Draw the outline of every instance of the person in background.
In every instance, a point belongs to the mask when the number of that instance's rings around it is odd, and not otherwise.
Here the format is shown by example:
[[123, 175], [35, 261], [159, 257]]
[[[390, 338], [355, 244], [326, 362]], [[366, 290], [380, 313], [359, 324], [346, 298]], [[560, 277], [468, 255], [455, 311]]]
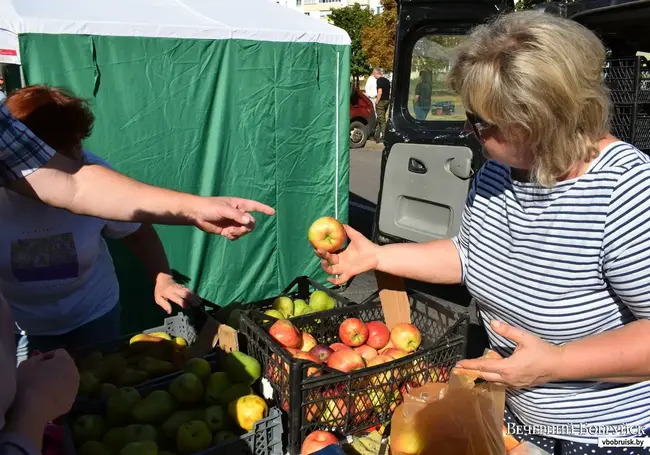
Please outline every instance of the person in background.
[[[84, 165], [55, 152], [12, 116], [5, 105], [0, 105], [0, 185], [52, 206], [68, 210], [73, 213], [112, 220], [177, 225], [192, 225], [206, 232], [223, 236], [230, 240], [235, 240], [251, 232], [255, 226], [255, 218], [249, 213], [255, 211], [270, 215], [275, 215], [274, 209], [260, 202], [233, 197], [202, 197], [152, 186], [136, 181], [100, 165]], [[47, 423], [70, 411], [78, 390], [79, 376], [76, 366], [67, 351], [60, 349], [30, 357], [16, 368], [14, 322], [9, 305], [0, 293], [0, 368], [3, 372], [0, 382], [0, 455], [37, 455], [41, 453], [44, 429]]]
[[432, 83], [431, 73], [425, 69], [420, 72], [420, 77], [421, 81], [417, 84], [415, 90], [414, 109], [417, 120], [426, 120], [428, 114], [431, 109]]
[[[151, 223], [127, 223], [77, 215], [61, 209], [53, 208], [5, 189], [0, 189], [0, 290], [11, 306], [16, 323], [18, 363], [25, 360], [30, 350], [46, 352], [58, 348], [72, 348], [114, 339], [120, 336], [119, 285], [111, 257], [103, 237], [121, 239], [142, 263], [155, 286], [154, 301], [167, 312], [171, 313], [170, 301], [185, 309], [196, 297], [190, 290], [174, 281], [162, 243]], [[94, 116], [85, 102], [59, 89], [36, 85], [13, 92], [4, 103], [13, 115], [56, 152], [85, 165], [94, 164], [110, 167], [104, 160], [82, 148], [82, 141], [91, 134]]]
[[367, 97], [371, 100], [373, 104], [374, 109], [376, 104], [377, 90], [377, 80], [375, 74], [378, 71], [375, 69], [368, 78], [365, 85], [365, 93]]
[[610, 134], [611, 101], [602, 77], [607, 52], [595, 34], [577, 22], [538, 11], [507, 13], [475, 29], [456, 51], [449, 73], [450, 88], [461, 96], [467, 115], [466, 130], [478, 137], [487, 161], [473, 179], [458, 234], [453, 237], [417, 244], [376, 245], [348, 226], [349, 243], [339, 255], [318, 251], [333, 284], [343, 284], [353, 276], [371, 270], [436, 284], [464, 284], [474, 299], [488, 335], [490, 347], [501, 355], [502, 359], [468, 359], [459, 361], [456, 372], [471, 372], [483, 380], [506, 385], [505, 424], [531, 429], [525, 434], [515, 434], [551, 454], [576, 455], [649, 454], [649, 447], [600, 447], [598, 437], [636, 437], [640, 445], [650, 429], [650, 158], [642, 151]]
[[384, 139], [385, 130], [387, 119], [387, 115], [389, 106], [391, 85], [389, 80], [384, 77], [382, 69], [376, 69], [374, 75], [377, 81], [377, 101], [376, 106], [377, 124], [374, 138], [377, 143], [382, 142]]

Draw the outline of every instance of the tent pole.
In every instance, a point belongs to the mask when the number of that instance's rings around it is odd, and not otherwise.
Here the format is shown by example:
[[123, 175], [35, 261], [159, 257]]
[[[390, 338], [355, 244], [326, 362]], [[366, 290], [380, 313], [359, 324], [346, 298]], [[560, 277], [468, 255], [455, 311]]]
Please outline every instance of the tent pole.
[[339, 149], [340, 145], [339, 130], [339, 120], [340, 98], [339, 88], [340, 84], [340, 53], [341, 52], [337, 51], [337, 58], [336, 81], [336, 118], [335, 135], [336, 153], [335, 186], [335, 217], [338, 221], [339, 215], [338, 213], [339, 209], [338, 201], [339, 183]]

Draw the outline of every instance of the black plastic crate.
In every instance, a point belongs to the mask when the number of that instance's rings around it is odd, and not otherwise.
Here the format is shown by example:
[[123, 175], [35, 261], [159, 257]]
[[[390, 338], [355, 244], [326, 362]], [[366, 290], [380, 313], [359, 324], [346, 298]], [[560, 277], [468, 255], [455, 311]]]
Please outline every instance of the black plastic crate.
[[610, 90], [612, 102], [618, 104], [646, 103], [650, 102], [650, 68], [646, 59], [640, 55], [635, 57], [617, 58], [611, 58], [606, 61], [604, 72], [605, 82]]
[[642, 150], [646, 150], [650, 149], [650, 114], [648, 110], [650, 105], [614, 105], [611, 120], [611, 128], [614, 135], [622, 140], [630, 143]]
[[[326, 287], [307, 276], [301, 276], [294, 279], [279, 295], [253, 302], [233, 302], [225, 308], [219, 308], [215, 305], [208, 302], [204, 302], [210, 313], [219, 322], [227, 324], [230, 315], [234, 310], [247, 311], [253, 309], [263, 312], [272, 309], [272, 305], [275, 299], [282, 296], [290, 297], [293, 299], [302, 299], [308, 302], [311, 292], [318, 290], [323, 291], [336, 301], [336, 309], [350, 305], [354, 303], [335, 291]], [[244, 345], [246, 340], [240, 337], [240, 346]], [[238, 329], [237, 326], [232, 328]]]
[[[268, 330], [275, 321], [260, 312], [252, 310], [243, 314], [241, 320], [241, 330], [248, 340], [248, 353], [260, 361], [265, 376], [270, 383], [276, 404], [288, 414], [288, 454], [298, 454], [305, 437], [317, 428], [334, 431], [343, 436], [359, 434], [389, 421], [395, 408], [402, 403], [404, 394], [408, 387], [418, 387], [431, 380], [447, 382], [451, 368], [465, 355], [469, 317], [449, 310], [418, 291], [408, 291], [412, 322], [420, 331], [423, 339], [421, 347], [414, 353], [394, 361], [349, 373], [344, 373], [322, 365], [316, 369], [313, 363], [296, 360], [269, 335]], [[328, 345], [339, 341], [338, 330], [340, 323], [347, 318], [355, 317], [367, 322], [375, 320], [385, 321], [377, 292], [360, 304], [293, 318], [292, 322], [299, 330], [311, 333], [319, 343]]]
[[[268, 416], [255, 424], [253, 430], [234, 439], [211, 447], [193, 455], [215, 455], [219, 454], [238, 455], [282, 455], [283, 431], [281, 410], [270, 406]], [[72, 431], [72, 425], [77, 417], [87, 414], [102, 414], [105, 406], [105, 399], [97, 402], [88, 403], [82, 408], [77, 408], [65, 416], [63, 424], [64, 430], [64, 454], [69, 455], [76, 455], [76, 451]], [[135, 387], [143, 398], [148, 394], [155, 390], [167, 389], [170, 383], [177, 375], [168, 378]], [[224, 359], [224, 353], [214, 353], [210, 361], [213, 371], [218, 371], [217, 367]], [[259, 395], [259, 382], [252, 386]]]

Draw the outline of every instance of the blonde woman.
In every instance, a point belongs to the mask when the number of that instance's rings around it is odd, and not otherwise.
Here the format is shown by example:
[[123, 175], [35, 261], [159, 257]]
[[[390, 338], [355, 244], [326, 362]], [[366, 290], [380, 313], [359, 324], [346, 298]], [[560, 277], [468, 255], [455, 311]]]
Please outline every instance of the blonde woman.
[[505, 357], [501, 360], [464, 360], [457, 367], [478, 370], [482, 379], [508, 385], [506, 423], [549, 453], [583, 454], [648, 453], [648, 448], [598, 448], [598, 436], [640, 436], [650, 427], [650, 158], [608, 132], [609, 97], [601, 77], [606, 49], [592, 32], [571, 21], [538, 12], [515, 12], [477, 28], [459, 49], [450, 73], [450, 86], [461, 95], [468, 114], [467, 126], [481, 141], [488, 161], [474, 179], [457, 237], [425, 243], [377, 246], [347, 226], [351, 244], [340, 255], [317, 252], [333, 283], [344, 283], [356, 274], [375, 269], [396, 275], [434, 283], [464, 283], [476, 301], [492, 347]]

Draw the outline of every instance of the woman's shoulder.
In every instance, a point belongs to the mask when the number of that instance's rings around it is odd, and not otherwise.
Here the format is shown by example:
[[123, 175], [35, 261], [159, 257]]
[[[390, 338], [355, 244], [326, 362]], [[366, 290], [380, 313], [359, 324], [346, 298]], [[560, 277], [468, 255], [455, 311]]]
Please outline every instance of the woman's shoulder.
[[622, 141], [617, 141], [610, 144], [603, 150], [602, 150], [592, 171], [593, 173], [604, 174], [609, 174], [613, 173], [622, 175], [630, 171], [642, 171], [645, 169], [650, 170], [650, 156], [640, 150], [632, 144]]

